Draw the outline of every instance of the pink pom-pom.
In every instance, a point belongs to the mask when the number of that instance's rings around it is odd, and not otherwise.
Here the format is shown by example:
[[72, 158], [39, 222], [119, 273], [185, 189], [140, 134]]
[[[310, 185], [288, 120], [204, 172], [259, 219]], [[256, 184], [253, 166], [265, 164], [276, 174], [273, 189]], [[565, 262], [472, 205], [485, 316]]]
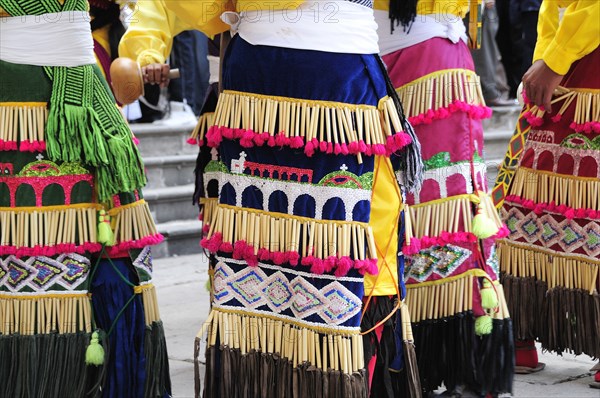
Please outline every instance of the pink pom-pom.
[[267, 141], [267, 145], [270, 147], [275, 147], [277, 143], [276, 144], [276, 140], [274, 136], [270, 136]]
[[354, 154], [358, 153], [359, 149], [359, 145], [358, 142], [353, 141], [348, 144], [348, 153], [353, 154]]
[[336, 155], [342, 154], [341, 153], [341, 147], [339, 143], [335, 143], [337, 144], [334, 144], [334, 149], [333, 153]]
[[437, 114], [438, 119], [445, 119], [449, 117], [450, 116], [450, 112], [445, 108], [439, 108]]
[[[191, 145], [198, 145], [198, 140], [195, 138], [189, 137], [191, 138], [188, 138], [186, 142]], [[135, 140], [134, 138], [134, 142], [135, 144]]]
[[272, 256], [272, 258], [273, 262], [277, 265], [281, 265], [281, 264], [285, 263], [285, 257], [284, 253], [280, 252], [274, 252]]
[[337, 267], [334, 274], [338, 277], [342, 277], [348, 274], [348, 273], [353, 267], [353, 262], [349, 257], [345, 256], [344, 256], [339, 259], [339, 261]]
[[286, 136], [280, 133], [281, 134], [277, 134], [275, 138], [276, 144], [277, 146], [281, 147], [286, 146], [289, 142], [289, 141]]
[[295, 251], [291, 251], [289, 252], [288, 253], [288, 257], [290, 265], [294, 267], [298, 265], [300, 257], [299, 253]]
[[335, 268], [337, 260], [337, 257], [333, 256], [330, 256], [324, 260], [323, 265], [324, 271], [329, 273], [330, 272]]
[[598, 218], [600, 212], [592, 209], [589, 209], [588, 212], [588, 217], [594, 219]]
[[303, 257], [301, 261], [301, 265], [306, 266], [311, 266], [314, 260], [314, 257], [309, 255], [310, 256]]
[[326, 153], [327, 151], [327, 142], [325, 141], [321, 141], [319, 144], [319, 148], [320, 152]]
[[366, 152], [367, 148], [367, 147], [366, 143], [362, 140], [361, 139], [358, 143], [359, 152], [364, 153]]
[[575, 217], [575, 213], [574, 209], [570, 208], [564, 214], [567, 219], [573, 219]]
[[305, 145], [304, 149], [304, 153], [305, 153], [307, 157], [311, 157], [314, 155], [315, 149], [313, 144], [311, 143], [313, 142], [309, 142]]
[[221, 252], [228, 253], [232, 253], [233, 251], [233, 245], [229, 242], [222, 242], [219, 248]]
[[562, 117], [562, 115], [561, 114], [557, 114], [550, 119], [555, 123], [557, 123], [561, 121]]
[[250, 148], [254, 146], [255, 144], [255, 134], [250, 130], [245, 130], [242, 135], [240, 139], [240, 145], [245, 148]]
[[254, 247], [251, 245], [246, 244], [242, 255], [243, 255], [244, 260], [252, 257], [256, 257], [254, 254]]
[[304, 141], [302, 138], [302, 137], [297, 136], [291, 138], [290, 147], [294, 149], [300, 148], [304, 146]]
[[373, 146], [372, 144], [373, 153], [376, 155], [385, 155], [386, 153], [386, 149], [384, 145], [382, 144], [374, 144]]
[[377, 259], [369, 259], [367, 260], [368, 264], [365, 270], [366, 272], [367, 273], [371, 275], [377, 275], [379, 271], [379, 269], [377, 263]]
[[327, 144], [327, 148], [326, 153], [329, 153], [330, 154], [334, 152], [334, 147], [333, 143], [329, 142]]
[[268, 261], [270, 258], [270, 253], [267, 249], [263, 248], [260, 248], [258, 251], [257, 255], [260, 261]]
[[254, 267], [258, 266], [258, 261], [257, 257], [253, 255], [253, 256], [246, 257], [245, 260], [249, 267]]
[[222, 137], [229, 140], [233, 140], [235, 137], [235, 135], [233, 129], [224, 127], [223, 129], [222, 127]]
[[205, 224], [202, 229], [202, 233], [207, 235], [210, 230], [210, 226]]
[[315, 274], [320, 275], [324, 273], [324, 262], [323, 260], [318, 258], [314, 258], [311, 267], [311, 272]]
[[207, 132], [206, 137], [207, 141], [207, 145], [211, 147], [218, 147], [222, 140], [222, 137], [220, 132], [216, 126], [212, 126]]
[[344, 155], [348, 155], [349, 153], [348, 145], [344, 143], [339, 145], [341, 146], [341, 153]]
[[241, 240], [234, 242], [233, 249], [233, 255], [232, 255], [234, 259], [238, 260], [243, 258], [246, 245], [246, 241]]

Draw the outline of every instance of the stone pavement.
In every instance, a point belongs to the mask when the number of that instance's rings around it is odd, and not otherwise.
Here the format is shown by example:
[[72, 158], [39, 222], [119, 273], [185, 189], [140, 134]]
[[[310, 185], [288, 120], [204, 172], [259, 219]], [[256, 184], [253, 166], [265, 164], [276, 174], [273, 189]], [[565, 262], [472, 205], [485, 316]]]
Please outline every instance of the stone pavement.
[[[201, 255], [171, 257], [154, 260], [154, 281], [157, 291], [161, 315], [164, 322], [169, 354], [174, 398], [194, 397], [193, 345], [195, 336], [208, 313], [209, 305], [209, 296], [205, 287], [207, 280], [207, 258]], [[540, 360], [546, 364], [546, 369], [536, 374], [524, 375], [515, 375], [514, 397], [531, 397], [600, 398], [600, 391], [587, 387], [592, 380], [590, 369], [594, 364], [591, 357], [566, 354], [562, 357], [547, 353], [541, 355]]]

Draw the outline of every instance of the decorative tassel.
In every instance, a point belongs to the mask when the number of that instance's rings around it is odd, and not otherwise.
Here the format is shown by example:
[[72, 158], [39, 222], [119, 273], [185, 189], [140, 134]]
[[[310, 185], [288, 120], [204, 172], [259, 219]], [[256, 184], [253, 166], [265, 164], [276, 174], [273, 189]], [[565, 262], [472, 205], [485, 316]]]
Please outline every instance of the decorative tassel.
[[497, 294], [493, 287], [491, 283], [488, 279], [483, 279], [483, 286], [480, 290], [481, 298], [481, 304], [484, 309], [493, 309], [497, 307], [499, 303]]
[[85, 357], [85, 363], [88, 365], [100, 366], [100, 365], [104, 364], [104, 355], [105, 357], [104, 348], [99, 343], [99, 335], [98, 331], [94, 331], [91, 338], [90, 343], [86, 350]]
[[493, 322], [492, 317], [486, 314], [477, 318], [475, 322], [475, 331], [476, 335], [481, 336], [487, 335], [491, 334], [493, 327]]
[[490, 237], [494, 235], [499, 231], [493, 220], [488, 217], [484, 212], [481, 202], [478, 206], [477, 213], [472, 222], [472, 233], [476, 236], [481, 239], [485, 239]]
[[100, 211], [98, 226], [98, 242], [107, 246], [111, 246], [114, 245], [114, 234], [110, 225], [110, 216], [103, 210]]

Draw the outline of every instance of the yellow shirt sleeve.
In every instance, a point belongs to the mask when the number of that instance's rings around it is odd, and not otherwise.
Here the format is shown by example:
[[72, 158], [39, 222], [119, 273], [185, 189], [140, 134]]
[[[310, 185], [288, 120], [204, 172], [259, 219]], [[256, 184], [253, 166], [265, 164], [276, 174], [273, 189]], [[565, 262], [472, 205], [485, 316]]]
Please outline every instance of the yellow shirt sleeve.
[[248, 12], [256, 12], [260, 10], [267, 12], [270, 10], [280, 10], [285, 9], [292, 10], [298, 7], [304, 0], [206, 0], [167, 0], [165, 3], [169, 9], [175, 12], [177, 16], [196, 29], [200, 30], [210, 36], [229, 30], [230, 26], [221, 21], [220, 17], [222, 13], [227, 11]]
[[[566, 74], [573, 63], [596, 49], [600, 44], [600, 0], [544, 0], [540, 9], [540, 15], [538, 25], [538, 40], [534, 54], [534, 61], [541, 59], [555, 72], [561, 75]], [[559, 8], [567, 6], [562, 19], [559, 22]]]
[[128, 18], [129, 26], [121, 40], [119, 46], [119, 55], [136, 60], [142, 67], [154, 63], [164, 63], [172, 50], [173, 37], [185, 30], [192, 29], [186, 24], [164, 5], [169, 1], [160, 0], [138, 0], [132, 15]]

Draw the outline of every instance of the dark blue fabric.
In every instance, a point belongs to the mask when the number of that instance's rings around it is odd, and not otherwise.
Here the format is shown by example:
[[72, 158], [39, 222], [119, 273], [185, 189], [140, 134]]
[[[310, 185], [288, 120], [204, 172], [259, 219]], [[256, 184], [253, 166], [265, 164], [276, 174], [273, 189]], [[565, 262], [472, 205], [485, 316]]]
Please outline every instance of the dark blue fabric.
[[182, 32], [173, 39], [173, 50], [171, 56], [171, 67], [180, 69], [181, 78], [170, 81], [169, 88], [169, 92], [171, 96], [171, 100], [183, 102], [184, 98], [196, 115], [200, 115], [209, 83], [209, 66], [207, 58], [208, 48], [208, 40], [206, 36], [199, 31], [191, 30]]
[[368, 55], [329, 53], [318, 51], [290, 49], [268, 46], [252, 46], [237, 35], [232, 40], [228, 47], [223, 66], [223, 89], [260, 94], [305, 99], [333, 101], [354, 104], [377, 105], [379, 100], [387, 95], [385, 81], [375, 55]]
[[[238, 285], [247, 280], [258, 280], [263, 281], [257, 273], [252, 272], [253, 268], [249, 267], [245, 264], [239, 264], [225, 260], [226, 265], [236, 274], [244, 271], [249, 272], [242, 277], [227, 282], [227, 286], [223, 291], [221, 296], [217, 296], [217, 299], [227, 296], [226, 306], [238, 307], [243, 310], [251, 307], [244, 301], [240, 301], [232, 292], [239, 289]], [[287, 264], [283, 264], [274, 269], [264, 267], [260, 267], [260, 271], [264, 272], [268, 278], [277, 273], [281, 272], [290, 282], [294, 280], [298, 274], [298, 271], [310, 273], [310, 267], [301, 265], [294, 267]], [[339, 294], [342, 298], [346, 294], [342, 291], [334, 291], [334, 289], [325, 289], [328, 285], [332, 283], [332, 279], [326, 279], [315, 277], [305, 277], [303, 279], [316, 289], [327, 298], [331, 295]], [[301, 317], [296, 316], [291, 307], [278, 311], [279, 315], [287, 316], [291, 318], [301, 319], [306, 322], [312, 322], [324, 326], [328, 326], [317, 313]], [[346, 280], [338, 282], [360, 299], [364, 297], [364, 284], [362, 280], [355, 282]], [[356, 315], [339, 324], [339, 326], [350, 327], [356, 327], [360, 326], [361, 313], [360, 310]], [[252, 311], [263, 311], [267, 313], [275, 313], [267, 304], [254, 307]], [[346, 277], [359, 278], [363, 277], [354, 269], [349, 271]], [[287, 285], [285, 288], [289, 289], [290, 293], [293, 293], [291, 286]], [[259, 301], [256, 297], [253, 302]], [[294, 289], [300, 289], [297, 285]]]
[[[107, 355], [108, 360], [107, 369], [107, 374], [102, 393], [102, 398], [135, 398], [144, 396], [144, 385], [146, 377], [146, 359], [144, 353], [145, 324], [142, 300], [140, 295], [136, 295], [135, 299], [129, 304], [124, 312], [117, 321], [109, 337], [110, 351]], [[103, 259], [98, 264], [91, 282], [92, 303], [97, 327], [108, 333], [116, 316], [133, 295], [133, 288], [124, 282], [109, 262]], [[129, 259], [112, 259], [116, 267], [132, 284], [137, 284], [137, 275]]]
[[[312, 185], [318, 185], [326, 177], [331, 179], [331, 172], [335, 177], [342, 167], [359, 178], [366, 173], [372, 173], [374, 165], [374, 157], [362, 157], [363, 163], [359, 164], [356, 156], [333, 156], [317, 152], [310, 158], [306, 157], [301, 149], [292, 149], [287, 147], [279, 148], [264, 147], [243, 148], [238, 141], [224, 140], [220, 146], [221, 161], [229, 168], [232, 160], [240, 158], [240, 153], [245, 152], [247, 162], [261, 163], [261, 165], [290, 167], [312, 171]], [[242, 206], [250, 208], [287, 213], [287, 202], [280, 201], [273, 203], [277, 198], [281, 199], [281, 193], [275, 193], [275, 197], [271, 199], [272, 192], [263, 192], [256, 187], [246, 188], [243, 192], [237, 193], [230, 183], [223, 186], [220, 196], [220, 203], [236, 206], [236, 194], [242, 195]], [[300, 196], [293, 204], [293, 215], [305, 217], [315, 217], [315, 201], [309, 194]], [[323, 219], [334, 220], [345, 219], [345, 212], [343, 200], [335, 200], [329, 203], [323, 209]], [[368, 222], [370, 213], [370, 203], [366, 201], [361, 201], [352, 209], [353, 221]], [[263, 209], [263, 195], [269, 195], [269, 209]], [[348, 195], [352, 195], [352, 188], [348, 188]], [[246, 169], [244, 173], [250, 175], [250, 170]], [[364, 189], [371, 189], [371, 186], [365, 186]], [[302, 182], [307, 182], [306, 178], [302, 178]]]

